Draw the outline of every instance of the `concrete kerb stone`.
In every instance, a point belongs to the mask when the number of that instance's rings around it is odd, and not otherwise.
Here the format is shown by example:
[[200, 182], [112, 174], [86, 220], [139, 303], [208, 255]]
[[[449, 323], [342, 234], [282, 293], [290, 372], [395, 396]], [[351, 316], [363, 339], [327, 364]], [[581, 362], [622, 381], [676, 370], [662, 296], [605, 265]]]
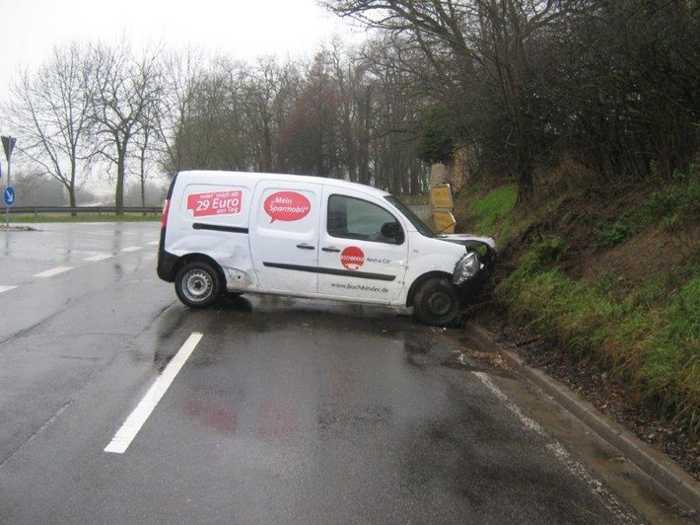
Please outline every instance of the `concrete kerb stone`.
[[633, 463], [656, 483], [659, 488], [672, 494], [675, 498], [695, 511], [697, 516], [700, 511], [700, 484], [662, 453], [637, 438], [634, 434], [601, 413], [590, 403], [582, 399], [563, 384], [541, 371], [527, 365], [520, 356], [496, 342], [494, 335], [484, 328], [474, 323], [469, 323], [466, 328], [483, 347], [496, 348], [503, 358], [511, 367], [540, 388], [566, 409], [590, 428], [606, 441], [619, 450]]

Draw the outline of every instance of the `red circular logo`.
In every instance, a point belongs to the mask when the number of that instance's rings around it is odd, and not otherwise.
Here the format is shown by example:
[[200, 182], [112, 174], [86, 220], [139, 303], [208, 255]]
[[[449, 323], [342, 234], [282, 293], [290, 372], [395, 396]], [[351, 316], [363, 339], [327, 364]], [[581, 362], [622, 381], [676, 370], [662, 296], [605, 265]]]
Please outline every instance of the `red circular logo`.
[[365, 256], [362, 250], [359, 247], [351, 246], [346, 248], [341, 252], [340, 257], [341, 264], [346, 268], [352, 270], [357, 270], [364, 264], [365, 260]]

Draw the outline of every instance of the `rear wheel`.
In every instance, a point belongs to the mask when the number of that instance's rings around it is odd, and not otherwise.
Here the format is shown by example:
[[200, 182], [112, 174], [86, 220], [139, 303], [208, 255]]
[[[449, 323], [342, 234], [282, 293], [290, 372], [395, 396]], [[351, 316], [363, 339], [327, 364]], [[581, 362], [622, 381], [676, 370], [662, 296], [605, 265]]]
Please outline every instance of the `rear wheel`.
[[201, 261], [187, 263], [178, 270], [175, 281], [175, 288], [179, 299], [186, 305], [193, 308], [203, 308], [207, 307], [215, 302], [221, 294], [222, 286], [221, 278], [216, 270], [209, 263]]
[[417, 291], [414, 300], [414, 317], [422, 323], [434, 326], [447, 326], [455, 324], [459, 320], [461, 312], [459, 296], [454, 286], [448, 279], [440, 277], [435, 277], [429, 279], [423, 283]]

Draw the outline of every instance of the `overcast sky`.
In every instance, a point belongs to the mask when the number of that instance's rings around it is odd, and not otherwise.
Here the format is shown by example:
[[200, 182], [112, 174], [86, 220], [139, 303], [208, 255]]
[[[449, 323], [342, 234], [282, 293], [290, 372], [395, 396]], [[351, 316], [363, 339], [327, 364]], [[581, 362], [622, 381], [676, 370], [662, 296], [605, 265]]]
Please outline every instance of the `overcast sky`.
[[119, 40], [124, 34], [136, 49], [155, 43], [178, 47], [195, 46], [215, 52], [220, 51], [242, 59], [272, 54], [295, 57], [308, 55], [320, 44], [338, 36], [347, 41], [358, 41], [363, 37], [360, 29], [351, 30], [349, 23], [330, 14], [314, 0], [61, 0], [0, 0], [0, 96], [4, 99], [10, 79], [19, 67], [37, 65], [45, 59], [54, 45], [74, 41], [89, 41], [99, 39], [110, 42]]
[[[7, 99], [10, 82], [20, 68], [37, 66], [47, 59], [53, 47], [74, 41], [95, 41], [116, 42], [123, 38], [131, 42], [135, 51], [153, 44], [176, 48], [195, 47], [214, 53], [220, 52], [241, 59], [252, 59], [265, 55], [299, 58], [310, 56], [320, 45], [338, 37], [350, 44], [359, 42], [365, 37], [362, 30], [332, 15], [314, 0], [34, 0], [0, 0], [0, 101]], [[109, 182], [100, 177], [91, 177], [88, 185], [93, 191], [106, 192], [112, 190]], [[0, 121], [0, 132], [8, 133]]]

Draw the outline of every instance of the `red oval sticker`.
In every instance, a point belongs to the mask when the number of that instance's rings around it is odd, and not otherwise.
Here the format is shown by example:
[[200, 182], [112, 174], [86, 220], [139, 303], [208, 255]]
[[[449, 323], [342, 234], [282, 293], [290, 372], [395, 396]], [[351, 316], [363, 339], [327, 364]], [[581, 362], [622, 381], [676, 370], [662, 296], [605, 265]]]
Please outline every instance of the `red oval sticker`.
[[356, 270], [363, 266], [365, 260], [365, 256], [363, 251], [359, 247], [351, 246], [347, 247], [341, 252], [340, 257], [341, 264], [346, 268], [352, 270]]
[[266, 212], [270, 217], [272, 222], [277, 220], [286, 221], [296, 221], [305, 217], [310, 211], [311, 205], [308, 199], [303, 195], [299, 193], [291, 191], [282, 191], [271, 194], [264, 200], [264, 208]]

